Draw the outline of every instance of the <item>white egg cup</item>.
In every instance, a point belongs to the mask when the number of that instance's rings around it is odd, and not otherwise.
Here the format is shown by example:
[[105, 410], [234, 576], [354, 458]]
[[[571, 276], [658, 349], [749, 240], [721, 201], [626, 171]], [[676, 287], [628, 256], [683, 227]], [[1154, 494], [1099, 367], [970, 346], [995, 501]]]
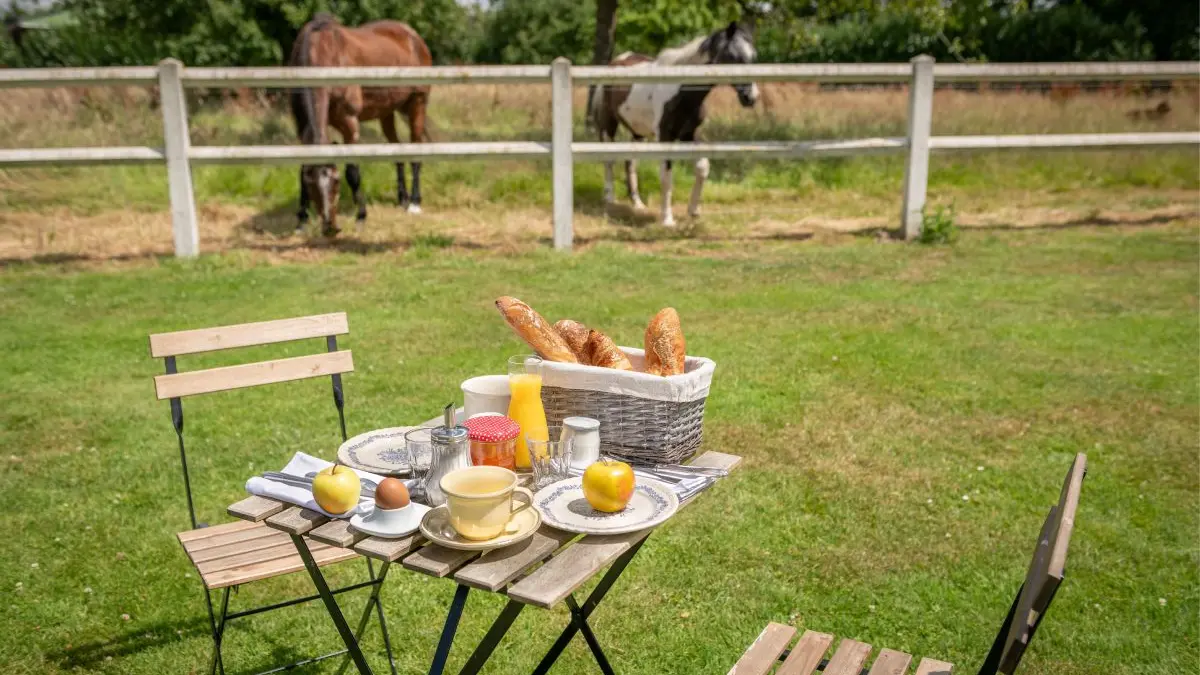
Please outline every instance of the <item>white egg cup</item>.
[[373, 536], [388, 538], [394, 538], [408, 535], [416, 531], [429, 507], [412, 501], [404, 507], [395, 509], [384, 509], [377, 506], [367, 513], [353, 516], [350, 522], [351, 526], [360, 531]]

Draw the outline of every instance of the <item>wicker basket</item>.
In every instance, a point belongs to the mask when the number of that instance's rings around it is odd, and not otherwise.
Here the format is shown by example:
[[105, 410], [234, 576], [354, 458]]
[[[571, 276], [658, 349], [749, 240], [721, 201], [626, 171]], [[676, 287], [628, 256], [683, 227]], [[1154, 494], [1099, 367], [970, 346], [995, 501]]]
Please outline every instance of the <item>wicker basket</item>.
[[667, 377], [649, 375], [643, 372], [644, 356], [643, 350], [621, 347], [633, 364], [636, 372], [553, 362], [544, 362], [542, 397], [549, 425], [560, 424], [564, 418], [572, 416], [590, 417], [600, 421], [601, 452], [632, 461], [655, 463], [679, 463], [692, 456], [702, 443], [704, 409], [715, 365], [713, 361], [700, 357], [686, 357], [685, 374]]

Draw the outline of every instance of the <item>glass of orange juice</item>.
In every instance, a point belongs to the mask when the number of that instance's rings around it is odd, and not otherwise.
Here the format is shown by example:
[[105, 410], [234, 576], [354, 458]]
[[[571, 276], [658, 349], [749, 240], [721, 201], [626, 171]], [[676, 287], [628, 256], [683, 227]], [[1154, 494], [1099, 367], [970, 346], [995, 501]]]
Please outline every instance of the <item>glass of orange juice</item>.
[[547, 420], [541, 398], [543, 360], [536, 355], [519, 355], [508, 358], [508, 370], [511, 395], [508, 412], [508, 417], [516, 421], [520, 427], [515, 453], [515, 462], [517, 469], [527, 471], [531, 469], [530, 454], [526, 439], [541, 440], [548, 440]]

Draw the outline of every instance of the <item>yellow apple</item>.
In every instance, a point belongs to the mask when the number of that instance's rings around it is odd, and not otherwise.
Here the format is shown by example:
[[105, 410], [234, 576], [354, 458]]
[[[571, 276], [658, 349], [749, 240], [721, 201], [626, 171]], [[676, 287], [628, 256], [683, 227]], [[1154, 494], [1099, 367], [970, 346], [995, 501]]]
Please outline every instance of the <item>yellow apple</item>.
[[582, 477], [582, 488], [586, 499], [593, 508], [599, 511], [613, 513], [624, 509], [633, 495], [635, 484], [635, 476], [631, 467], [626, 463], [607, 459], [602, 459], [588, 466]]
[[361, 483], [359, 478], [353, 470], [344, 465], [337, 464], [320, 471], [313, 481], [312, 492], [315, 500], [320, 507], [331, 514], [342, 514], [352, 509], [358, 504], [361, 490]]

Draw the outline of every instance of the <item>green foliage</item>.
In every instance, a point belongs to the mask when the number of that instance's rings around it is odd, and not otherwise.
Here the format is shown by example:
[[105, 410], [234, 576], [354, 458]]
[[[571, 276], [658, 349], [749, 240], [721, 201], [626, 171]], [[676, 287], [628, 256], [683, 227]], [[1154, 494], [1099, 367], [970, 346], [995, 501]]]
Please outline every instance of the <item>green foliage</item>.
[[[162, 0], [150, 3], [133, 0], [63, 0], [52, 29], [27, 32], [21, 51], [8, 40], [0, 40], [0, 64], [12, 66], [105, 65], [148, 64], [171, 55], [190, 65], [275, 65], [285, 60], [297, 30], [318, 11], [331, 11], [349, 26], [384, 18], [407, 21], [426, 39], [437, 63], [546, 63], [561, 55], [577, 63], [590, 62], [596, 9], [594, 0], [495, 0], [485, 8], [452, 0], [363, 0], [349, 4], [328, 0]], [[910, 0], [882, 3], [872, 0], [780, 0], [763, 6], [756, 19], [759, 56], [763, 62], [895, 62], [926, 52], [941, 60], [1030, 61], [1200, 59], [1200, 4], [1155, 0], [1068, 0], [1046, 3], [1023, 0]], [[634, 51], [651, 54], [710, 32], [727, 21], [746, 17], [738, 0], [622, 0], [618, 8], [615, 52]]]
[[925, 244], [950, 244], [958, 238], [959, 230], [955, 222], [955, 212], [953, 206], [947, 207], [940, 206], [932, 213], [925, 212], [922, 216], [922, 228], [918, 238], [919, 242]]
[[493, 5], [476, 58], [485, 63], [535, 64], [547, 63], [559, 56], [565, 56], [575, 63], [586, 63], [590, 61], [595, 15], [595, 5], [593, 0], [503, 0]]
[[409, 22], [428, 43], [436, 63], [468, 61], [473, 54], [478, 17], [452, 0], [364, 0], [331, 10], [327, 0], [212, 0], [200, 4], [186, 0], [160, 0], [151, 4], [132, 0], [66, 0], [63, 5], [74, 18], [73, 24], [54, 30], [28, 32], [20, 52], [5, 40], [0, 56], [4, 63], [19, 66], [84, 66], [149, 64], [171, 56], [193, 66], [279, 65], [287, 58], [298, 29], [319, 11], [330, 11], [349, 26], [385, 18]]

